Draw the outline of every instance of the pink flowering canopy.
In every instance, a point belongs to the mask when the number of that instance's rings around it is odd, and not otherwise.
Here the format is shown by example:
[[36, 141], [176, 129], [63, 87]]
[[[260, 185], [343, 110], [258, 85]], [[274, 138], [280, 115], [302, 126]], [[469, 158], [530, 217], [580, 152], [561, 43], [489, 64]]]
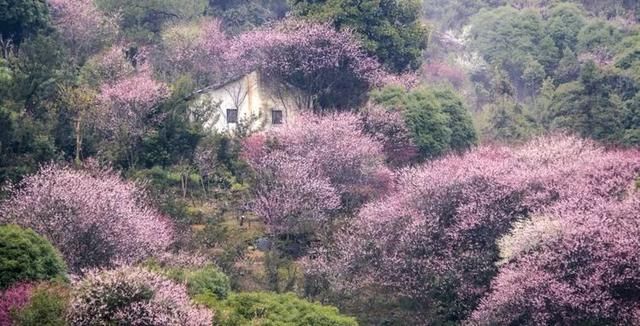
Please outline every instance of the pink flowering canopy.
[[621, 202], [616, 200], [594, 200], [587, 209], [576, 209], [574, 203], [563, 204], [548, 213], [558, 224], [557, 232], [553, 232], [526, 250], [520, 251], [501, 269], [491, 285], [492, 291], [483, 299], [469, 321], [475, 325], [506, 325], [510, 324], [527, 325], [636, 325], [640, 323], [640, 304], [638, 300], [638, 290], [640, 286], [640, 223], [638, 219], [640, 200], [637, 192]]
[[124, 266], [113, 270], [92, 270], [86, 273], [83, 278], [74, 284], [68, 316], [69, 322], [73, 325], [81, 326], [104, 325], [173, 325], [196, 326], [208, 326], [212, 324], [213, 316], [212, 312], [208, 309], [196, 306], [191, 303], [184, 285], [175, 283], [164, 277], [141, 268]]
[[[359, 106], [366, 100], [366, 93], [372, 87], [391, 80], [376, 59], [368, 56], [360, 41], [349, 31], [336, 31], [329, 23], [313, 23], [289, 19], [276, 24], [245, 33], [233, 39], [227, 56], [231, 62], [243, 62], [249, 70], [257, 68], [267, 76], [286, 83], [305, 93], [309, 97], [314, 109], [335, 109], [344, 110]], [[405, 80], [407, 78], [395, 78], [394, 81]]]
[[[538, 139], [515, 149], [491, 146], [478, 148], [462, 156], [453, 155], [400, 173], [397, 190], [383, 199], [366, 205], [352, 222], [336, 237], [334, 242], [319, 250], [319, 258], [309, 260], [309, 272], [325, 278], [337, 289], [349, 292], [371, 286], [387, 289], [399, 296], [410, 298], [420, 304], [427, 320], [437, 323], [446, 320], [462, 320], [468, 316], [488, 290], [491, 280], [497, 274], [498, 250], [496, 241], [510, 230], [512, 223], [546, 211], [558, 204], [582, 209], [594, 205], [599, 199], [621, 199], [633, 183], [640, 170], [640, 154], [636, 151], [606, 151], [590, 142], [570, 137], [553, 137]], [[437, 309], [437, 317], [427, 315]]]
[[361, 132], [359, 118], [353, 114], [339, 114], [320, 117], [305, 115], [296, 118], [296, 123], [271, 131], [266, 134], [256, 134], [245, 140], [243, 155], [257, 174], [253, 205], [254, 210], [267, 224], [273, 233], [284, 232], [308, 222], [316, 223], [325, 221], [339, 210], [353, 210], [366, 200], [384, 194], [391, 181], [391, 173], [384, 165], [384, 158], [381, 144]]
[[146, 129], [147, 120], [152, 113], [156, 105], [165, 98], [169, 96], [169, 91], [166, 85], [153, 79], [149, 69], [144, 69], [129, 76], [124, 77], [111, 83], [106, 84], [101, 87], [99, 99], [103, 107], [103, 127], [115, 133], [137, 134]]
[[164, 251], [172, 242], [173, 228], [169, 220], [149, 205], [144, 192], [137, 184], [123, 180], [111, 170], [95, 168], [81, 170], [55, 165], [47, 165], [35, 174], [25, 178], [12, 193], [12, 198], [0, 205], [0, 222], [17, 224], [32, 229], [52, 242], [62, 253], [71, 270], [76, 273], [85, 268], [107, 266], [123, 262], [134, 263], [154, 254]]
[[247, 73], [251, 67], [231, 53], [231, 41], [224, 32], [220, 21], [213, 18], [204, 18], [198, 22], [184, 25], [178, 25], [166, 30], [163, 35], [164, 54], [171, 67], [181, 73], [190, 73], [198, 80], [203, 79], [216, 85], [240, 74]]
[[220, 21], [213, 19], [203, 19], [195, 24], [180, 25], [169, 28], [163, 33], [165, 61], [171, 65], [167, 69], [191, 74], [199, 83], [203, 78], [208, 80], [210, 88], [221, 83], [256, 70], [262, 72], [262, 77], [301, 93], [306, 107], [317, 111], [326, 110], [349, 110], [364, 104], [367, 98], [367, 92], [373, 87], [394, 84], [410, 87], [417, 83], [417, 77], [413, 74], [397, 76], [386, 72], [376, 59], [368, 55], [360, 40], [348, 30], [336, 31], [329, 23], [319, 23], [290, 19], [267, 25], [231, 38], [224, 34]]
[[86, 56], [87, 54], [100, 49], [107, 39], [117, 32], [116, 24], [95, 7], [93, 0], [47, 0], [51, 11], [53, 24], [76, 56]]
[[[135, 166], [138, 155], [138, 147], [144, 135], [152, 128], [160, 123], [164, 117], [158, 108], [162, 101], [170, 96], [170, 91], [166, 84], [153, 79], [152, 68], [146, 63], [143, 49], [142, 54], [135, 58], [137, 64], [130, 74], [115, 74], [119, 77], [114, 80], [107, 79], [100, 87], [98, 98], [99, 106], [96, 115], [97, 119], [96, 124], [111, 146], [106, 146], [107, 151], [112, 150], [119, 156], [122, 162], [126, 162], [128, 166]], [[118, 64], [120, 60], [113, 60], [112, 53], [108, 53], [106, 69], [109, 63]]]

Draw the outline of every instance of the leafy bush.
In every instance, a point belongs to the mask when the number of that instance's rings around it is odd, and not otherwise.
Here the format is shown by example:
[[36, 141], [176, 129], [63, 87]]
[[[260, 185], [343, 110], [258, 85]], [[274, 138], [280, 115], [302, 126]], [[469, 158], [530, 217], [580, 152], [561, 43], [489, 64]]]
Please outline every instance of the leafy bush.
[[[201, 295], [212, 295], [219, 299], [225, 299], [231, 290], [229, 277], [214, 266], [207, 264], [206, 258], [200, 257], [196, 254], [190, 260], [187, 254], [182, 253], [177, 255], [171, 255], [171, 262], [164, 258], [170, 255], [161, 255], [159, 261], [151, 261], [144, 266], [153, 271], [161, 274], [181, 284], [186, 284], [188, 293], [192, 296]], [[185, 261], [176, 261], [178, 260], [187, 260]]]
[[33, 291], [30, 302], [14, 314], [14, 321], [21, 326], [62, 326], [66, 325], [65, 316], [70, 294], [69, 288], [63, 284], [51, 283], [44, 283], [37, 286]]
[[66, 267], [59, 253], [48, 241], [29, 229], [24, 229], [14, 225], [0, 226], [0, 288], [5, 288], [18, 281], [24, 281], [47, 280], [64, 274]]
[[89, 271], [74, 287], [69, 312], [69, 323], [79, 326], [86, 325], [183, 325], [195, 326], [211, 324], [212, 315], [209, 310], [191, 305], [187, 292], [184, 286], [175, 283], [164, 277], [141, 268], [124, 266], [114, 270], [106, 271], [97, 270]]
[[354, 318], [341, 315], [336, 307], [325, 306], [298, 298], [294, 293], [278, 294], [262, 292], [256, 293], [244, 293], [232, 294], [226, 301], [219, 301], [211, 296], [199, 296], [198, 300], [213, 308], [216, 312], [214, 325], [223, 326], [246, 325], [303, 325], [326, 326], [347, 326], [358, 325]]
[[477, 141], [477, 136], [473, 127], [471, 116], [461, 99], [452, 89], [444, 87], [419, 88], [408, 92], [399, 87], [391, 86], [371, 93], [374, 102], [386, 108], [402, 109], [406, 126], [411, 135], [413, 142], [418, 148], [421, 155], [428, 158], [438, 156], [449, 151], [465, 151], [472, 147]]
[[216, 268], [212, 266], [208, 266], [194, 271], [187, 272], [185, 276], [188, 292], [192, 295], [201, 295], [203, 294], [214, 295], [219, 299], [225, 299], [230, 291], [230, 282], [228, 276], [221, 272]]

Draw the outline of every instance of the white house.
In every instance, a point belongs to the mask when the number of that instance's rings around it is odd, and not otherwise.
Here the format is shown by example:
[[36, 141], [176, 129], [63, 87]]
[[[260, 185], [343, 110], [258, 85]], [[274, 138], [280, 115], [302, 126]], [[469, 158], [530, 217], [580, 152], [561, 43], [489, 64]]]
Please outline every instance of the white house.
[[204, 120], [204, 126], [212, 131], [233, 133], [240, 123], [252, 130], [267, 129], [292, 122], [300, 109], [305, 106], [305, 97], [297, 91], [281, 83], [272, 81], [262, 76], [257, 72], [253, 72], [232, 80], [220, 86], [206, 92], [198, 98], [192, 108], [193, 113], [200, 109], [207, 111]]

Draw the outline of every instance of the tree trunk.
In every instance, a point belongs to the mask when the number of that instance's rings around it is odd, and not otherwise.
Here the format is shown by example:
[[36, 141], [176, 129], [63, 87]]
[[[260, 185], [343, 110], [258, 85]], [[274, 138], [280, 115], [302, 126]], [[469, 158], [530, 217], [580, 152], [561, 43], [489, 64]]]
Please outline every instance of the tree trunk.
[[80, 165], [81, 163], [82, 140], [81, 125], [82, 127], [82, 118], [80, 114], [78, 114], [78, 116], [75, 122], [75, 161], [76, 165]]

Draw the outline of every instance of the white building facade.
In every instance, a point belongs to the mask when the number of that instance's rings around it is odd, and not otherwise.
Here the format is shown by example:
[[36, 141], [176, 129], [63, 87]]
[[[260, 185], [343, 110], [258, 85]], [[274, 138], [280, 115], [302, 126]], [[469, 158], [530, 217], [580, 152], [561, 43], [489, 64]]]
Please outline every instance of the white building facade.
[[204, 122], [204, 127], [214, 132], [223, 132], [234, 133], [240, 125], [254, 131], [277, 127], [294, 121], [297, 113], [305, 105], [301, 103], [306, 98], [291, 88], [264, 78], [257, 72], [252, 72], [205, 93], [195, 101], [194, 106], [209, 111], [214, 110], [214, 112], [208, 112]]

